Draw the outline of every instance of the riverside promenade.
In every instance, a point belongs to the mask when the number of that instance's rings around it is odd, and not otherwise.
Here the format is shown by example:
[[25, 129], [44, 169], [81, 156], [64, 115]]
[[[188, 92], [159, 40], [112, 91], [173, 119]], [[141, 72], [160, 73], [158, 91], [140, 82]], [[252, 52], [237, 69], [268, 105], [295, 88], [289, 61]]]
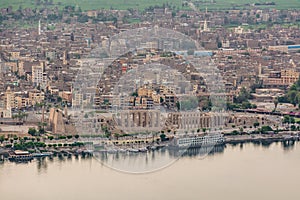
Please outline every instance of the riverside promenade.
[[273, 134], [269, 135], [265, 134], [252, 134], [250, 135], [239, 135], [229, 136], [225, 136], [225, 144], [245, 143], [248, 142], [270, 142], [291, 141], [299, 141], [299, 135], [297, 134]]

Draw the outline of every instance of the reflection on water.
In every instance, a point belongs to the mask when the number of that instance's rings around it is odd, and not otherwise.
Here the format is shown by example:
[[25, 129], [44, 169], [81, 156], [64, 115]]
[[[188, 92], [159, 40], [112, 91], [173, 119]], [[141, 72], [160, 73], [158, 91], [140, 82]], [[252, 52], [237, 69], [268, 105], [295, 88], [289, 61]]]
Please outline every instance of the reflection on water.
[[[227, 147], [229, 146], [243, 150], [245, 145], [251, 144], [256, 148], [263, 147], [261, 148], [268, 149], [272, 145], [279, 145], [285, 151], [293, 151], [297, 142], [293, 141], [272, 142], [262, 141], [264, 142], [257, 141], [252, 142], [230, 144], [224, 145], [220, 145], [212, 147], [193, 148], [187, 149], [169, 149], [165, 147], [157, 150], [145, 152], [144, 153], [122, 152], [111, 153], [105, 152], [95, 152], [93, 157], [86, 156], [85, 154], [72, 156], [68, 155], [58, 154], [53, 157], [41, 158], [37, 158], [31, 162], [35, 162], [39, 173], [46, 173], [48, 168], [48, 164], [55, 163], [61, 163], [68, 162], [73, 160], [78, 161], [89, 159], [94, 159], [98, 161], [102, 165], [115, 169], [119, 171], [126, 171], [126, 169], [137, 172], [149, 172], [154, 169], [160, 169], [168, 166], [172, 164], [179, 159], [185, 157], [204, 159], [206, 157], [214, 156], [219, 154], [223, 154]], [[26, 165], [26, 163], [14, 163], [17, 165]], [[0, 170], [3, 164], [4, 163], [0, 164]]]
[[[255, 142], [213, 147], [213, 149], [197, 148], [182, 152], [173, 150], [161, 149], [144, 153], [121, 153], [113, 154], [103, 153], [98, 155], [102, 161], [85, 156], [56, 156], [52, 158], [40, 158], [28, 163], [16, 163], [6, 162], [0, 165], [0, 199], [6, 200], [10, 199], [37, 200], [41, 199], [48, 200], [56, 199], [71, 200], [125, 199], [147, 199], [190, 199], [194, 200], [203, 199], [215, 200], [220, 199], [231, 200], [276, 199], [298, 199], [298, 187], [300, 159], [300, 148], [297, 148], [298, 142], [279, 142], [270, 144]], [[137, 176], [125, 173], [120, 173], [108, 167], [105, 162], [110, 162], [116, 166], [123, 162], [129, 167], [141, 165], [144, 170], [147, 165], [152, 166], [156, 163], [163, 163], [178, 157], [182, 158], [169, 167], [152, 173], [141, 174]], [[204, 159], [200, 159], [203, 155], [207, 155]]]
[[197, 157], [202, 158], [206, 156], [212, 156], [219, 153], [223, 153], [225, 149], [226, 146], [224, 145], [220, 145], [216, 146], [212, 147], [214, 148], [208, 147], [196, 148], [192, 148], [185, 150], [169, 150], [169, 154], [174, 157], [180, 157], [178, 156], [189, 157]]
[[47, 163], [46, 158], [38, 158], [36, 159], [37, 163], [37, 168], [39, 173], [43, 173], [47, 171], [48, 164]]
[[282, 146], [285, 151], [290, 151], [294, 149], [295, 145], [296, 142], [294, 141], [284, 141], [280, 143], [282, 144]]
[[94, 158], [106, 166], [116, 170], [125, 172], [134, 173], [139, 173], [152, 172], [166, 167], [172, 164], [182, 157], [197, 157], [201, 159], [205, 158], [207, 156], [211, 156], [217, 153], [221, 153], [225, 150], [225, 145], [219, 145], [221, 146], [209, 147], [196, 148], [184, 149], [169, 149], [165, 147], [152, 151], [152, 150], [145, 152], [113, 152], [115, 153], [107, 152], [94, 152]]

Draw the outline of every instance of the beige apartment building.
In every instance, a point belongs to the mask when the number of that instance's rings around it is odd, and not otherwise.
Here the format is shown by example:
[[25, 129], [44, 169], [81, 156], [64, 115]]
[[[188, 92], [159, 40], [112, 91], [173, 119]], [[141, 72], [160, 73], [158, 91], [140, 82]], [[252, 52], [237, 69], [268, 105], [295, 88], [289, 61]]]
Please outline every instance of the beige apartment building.
[[268, 77], [263, 80], [263, 84], [266, 86], [272, 86], [276, 87], [285, 86], [289, 86], [293, 84], [298, 80], [299, 76], [299, 72], [298, 72], [293, 69], [283, 69], [280, 71], [276, 71], [270, 72], [269, 77]]

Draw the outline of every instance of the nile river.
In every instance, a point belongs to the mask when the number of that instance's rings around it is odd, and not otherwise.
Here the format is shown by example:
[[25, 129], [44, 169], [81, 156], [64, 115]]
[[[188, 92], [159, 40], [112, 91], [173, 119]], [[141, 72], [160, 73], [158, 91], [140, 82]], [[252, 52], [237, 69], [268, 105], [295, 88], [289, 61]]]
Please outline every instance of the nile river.
[[[19, 164], [8, 162], [0, 164], [0, 200], [7, 200], [101, 200], [115, 199], [126, 200], [165, 199], [180, 200], [184, 199], [227, 200], [266, 200], [299, 199], [300, 195], [299, 189], [300, 177], [300, 143], [287, 147], [279, 143], [274, 143], [269, 146], [265, 146], [249, 143], [242, 146], [227, 145], [225, 149], [220, 149], [215, 153], [202, 159], [198, 156], [186, 155], [164, 168], [151, 173], [132, 174], [120, 172], [110, 168], [93, 158], [67, 158], [61, 159], [57, 158], [40, 160], [35, 160], [26, 164]], [[155, 154], [147, 153], [133, 157], [135, 163], [144, 163], [146, 157], [148, 162], [163, 161], [172, 155], [168, 152], [157, 151]], [[129, 169], [131, 164], [126, 163]], [[116, 158], [122, 161], [122, 157]]]

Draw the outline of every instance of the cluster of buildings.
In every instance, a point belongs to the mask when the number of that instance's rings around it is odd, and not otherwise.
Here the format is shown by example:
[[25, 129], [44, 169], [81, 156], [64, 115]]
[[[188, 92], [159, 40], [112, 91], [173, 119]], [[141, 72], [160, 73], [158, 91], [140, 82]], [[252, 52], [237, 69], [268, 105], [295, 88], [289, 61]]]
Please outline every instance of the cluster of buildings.
[[[157, 8], [151, 11], [141, 12], [134, 10], [121, 11], [113, 10], [99, 10], [87, 11], [79, 14], [88, 17], [86, 22], [80, 22], [72, 10], [65, 10], [58, 21], [49, 21], [49, 16], [58, 16], [60, 10], [47, 8], [39, 13], [34, 12], [30, 9], [14, 11], [10, 8], [0, 10], [1, 15], [5, 16], [1, 22], [0, 43], [0, 119], [11, 119], [17, 110], [22, 110], [26, 111], [41, 104], [46, 105], [50, 108], [55, 106], [79, 108], [92, 102], [95, 109], [127, 108], [139, 113], [162, 105], [173, 111], [178, 109], [177, 103], [182, 94], [195, 96], [201, 103], [200, 107], [209, 108], [209, 94], [203, 72], [209, 72], [210, 68], [197, 71], [197, 67], [183, 61], [183, 54], [189, 56], [190, 52], [178, 52], [174, 54], [166, 55], [161, 51], [168, 43], [153, 43], [145, 42], [144, 47], [151, 50], [145, 52], [141, 50], [134, 55], [130, 54], [125, 54], [115, 60], [110, 61], [111, 65], [107, 68], [99, 67], [98, 70], [103, 70], [104, 78], [91, 87], [87, 86], [85, 93], [74, 92], [74, 84], [78, 72], [84, 64], [86, 58], [91, 56], [98, 47], [108, 46], [110, 39], [113, 35], [137, 28], [157, 26], [185, 34], [199, 43], [206, 50], [191, 53], [195, 56], [208, 55], [217, 68], [223, 81], [213, 80], [215, 85], [220, 84], [224, 86], [223, 90], [213, 95], [232, 103], [241, 88], [257, 89], [257, 94], [252, 95], [259, 101], [272, 101], [275, 97], [283, 94], [285, 89], [291, 86], [299, 77], [299, 68], [300, 58], [299, 54], [300, 34], [299, 25], [292, 25], [300, 20], [300, 10], [253, 9], [249, 10], [209, 11], [199, 12], [188, 10], [182, 10], [174, 13], [168, 8], [161, 9]], [[136, 82], [126, 89], [137, 93], [133, 95], [116, 95], [120, 89], [114, 91], [118, 81], [129, 71], [135, 69], [140, 65], [146, 63], [150, 65], [156, 62], [165, 65], [173, 65], [172, 70], [168, 70], [168, 74], [152, 71], [152, 81], [143, 82], [137, 77]], [[189, 126], [195, 128], [203, 128], [220, 125], [224, 122], [213, 114], [205, 114], [201, 112], [194, 115], [195, 119], [184, 121], [179, 117], [183, 116], [170, 115], [169, 123], [176, 128]], [[56, 127], [55, 123], [65, 122], [58, 127], [72, 122], [63, 111], [57, 111], [56, 118], [53, 110], [46, 109], [46, 115], [50, 122], [50, 131], [63, 133], [66, 129]], [[24, 19], [28, 19], [34, 25], [28, 29], [16, 26], [6, 26], [17, 22], [13, 16], [21, 12]], [[140, 117], [139, 123], [148, 126], [149, 122], [147, 117]], [[115, 16], [116, 21], [99, 20], [100, 16], [104, 17]], [[99, 119], [104, 127], [112, 121]], [[41, 19], [35, 23], [31, 21], [33, 16], [37, 16]], [[127, 19], [138, 19], [137, 23], [129, 23]], [[174, 79], [170, 84], [161, 85], [169, 79]], [[103, 52], [95, 52], [103, 57], [108, 56]], [[264, 28], [256, 27], [256, 24], [264, 24]], [[85, 78], [92, 79], [92, 75], [88, 74]], [[275, 21], [277, 25], [267, 26]], [[262, 88], [267, 88], [269, 92], [263, 91]], [[292, 24], [287, 27], [280, 24]], [[200, 126], [187, 124], [197, 124], [199, 120]], [[234, 28], [226, 27], [235, 24]], [[115, 44], [121, 48], [123, 44]], [[96, 72], [94, 78], [98, 76]], [[183, 121], [185, 125], [180, 125]]]

